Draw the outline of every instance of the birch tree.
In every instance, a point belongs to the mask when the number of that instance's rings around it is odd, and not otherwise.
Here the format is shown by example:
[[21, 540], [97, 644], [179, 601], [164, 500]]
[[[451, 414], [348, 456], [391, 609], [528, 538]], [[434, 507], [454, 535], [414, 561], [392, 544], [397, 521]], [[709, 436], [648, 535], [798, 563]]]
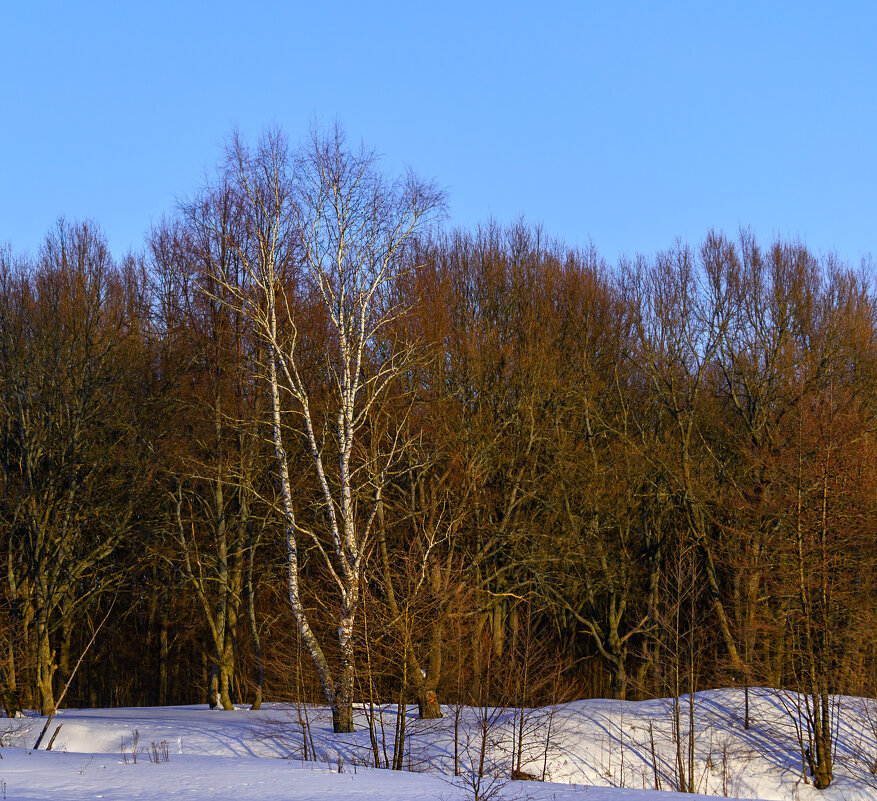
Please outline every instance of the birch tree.
[[[354, 631], [364, 567], [385, 482], [401, 450], [400, 434], [390, 434], [380, 446], [374, 439], [373, 417], [383, 408], [380, 401], [408, 364], [408, 349], [391, 340], [391, 323], [404, 313], [394, 286], [406, 262], [407, 244], [441, 206], [441, 192], [409, 174], [391, 182], [382, 175], [374, 152], [348, 149], [338, 127], [328, 137], [313, 136], [311, 144], [293, 159], [281, 134], [267, 134], [254, 150], [235, 138], [229, 151], [229, 170], [239, 192], [247, 229], [247, 243], [238, 245], [248, 280], [246, 287], [227, 287], [252, 323], [266, 348], [265, 374], [270, 401], [273, 440], [287, 548], [288, 596], [293, 614], [332, 711], [335, 732], [353, 731]], [[302, 538], [319, 557], [337, 593], [328, 605], [338, 635], [331, 652], [313, 623], [303, 600], [299, 559]], [[292, 433], [301, 437], [310, 461], [320, 509], [319, 526], [302, 525], [293, 493], [287, 450]]]

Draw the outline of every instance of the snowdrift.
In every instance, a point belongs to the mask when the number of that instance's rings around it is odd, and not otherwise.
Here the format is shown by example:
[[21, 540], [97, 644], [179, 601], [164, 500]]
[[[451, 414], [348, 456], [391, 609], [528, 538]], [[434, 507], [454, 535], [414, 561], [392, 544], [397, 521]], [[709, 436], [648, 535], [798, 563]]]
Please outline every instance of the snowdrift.
[[[188, 799], [192, 801], [266, 799], [375, 798], [396, 799], [563, 799], [586, 796], [594, 801], [674, 798], [680, 776], [672, 700], [629, 702], [590, 700], [530, 710], [446, 706], [444, 719], [418, 721], [414, 707], [407, 709], [402, 771], [375, 770], [393, 761], [396, 706], [374, 707], [370, 733], [368, 708], [357, 710], [357, 732], [333, 735], [328, 709], [274, 704], [260, 710], [212, 711], [203, 706], [59, 711], [49, 730], [57, 730], [52, 752], [31, 750], [45, 718], [0, 719], [0, 795], [10, 799]], [[687, 699], [681, 701], [682, 758], [698, 795], [790, 801], [877, 801], [875, 700], [841, 697], [836, 699], [836, 762], [834, 783], [822, 792], [805, 782], [798, 732], [799, 698], [793, 694], [760, 688], [750, 691], [750, 729], [744, 729], [742, 690], [708, 691], [695, 695], [693, 751], [688, 752]], [[508, 781], [520, 761], [520, 771], [542, 781]]]

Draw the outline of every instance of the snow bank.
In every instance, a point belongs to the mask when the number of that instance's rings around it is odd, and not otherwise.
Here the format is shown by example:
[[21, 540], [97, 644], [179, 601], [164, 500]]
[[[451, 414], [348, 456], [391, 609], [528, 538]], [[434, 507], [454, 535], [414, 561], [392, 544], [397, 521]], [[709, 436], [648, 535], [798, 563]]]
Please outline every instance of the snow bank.
[[[51, 753], [29, 751], [45, 719], [0, 720], [3, 747], [0, 773], [8, 799], [162, 799], [317, 799], [321, 798], [452, 799], [474, 798], [475, 766], [484, 746], [486, 779], [479, 790], [496, 798], [563, 799], [586, 796], [593, 801], [667, 800], [676, 796], [677, 770], [670, 701], [625, 702], [592, 700], [533, 710], [446, 708], [443, 720], [421, 722], [409, 708], [403, 771], [376, 770], [374, 750], [363, 709], [357, 713], [357, 731], [348, 735], [333, 735], [329, 710], [309, 707], [304, 712], [310, 727], [306, 761], [299, 709], [269, 704], [263, 710], [209, 711], [206, 706], [60, 711], [50, 727], [50, 734], [61, 725]], [[864, 699], [838, 698], [837, 759], [833, 786], [821, 792], [804, 782], [792, 715], [796, 698], [765, 689], [750, 691], [751, 727], [743, 728], [743, 691], [721, 690], [695, 695], [694, 782], [697, 792], [713, 795], [792, 801], [877, 801], [877, 778], [869, 771], [877, 752], [873, 729], [868, 724]], [[379, 762], [392, 758], [395, 707], [376, 708], [375, 731]], [[552, 782], [506, 782], [520, 750], [523, 771]], [[463, 776], [454, 780], [454, 766]], [[681, 734], [688, 740], [684, 719]]]

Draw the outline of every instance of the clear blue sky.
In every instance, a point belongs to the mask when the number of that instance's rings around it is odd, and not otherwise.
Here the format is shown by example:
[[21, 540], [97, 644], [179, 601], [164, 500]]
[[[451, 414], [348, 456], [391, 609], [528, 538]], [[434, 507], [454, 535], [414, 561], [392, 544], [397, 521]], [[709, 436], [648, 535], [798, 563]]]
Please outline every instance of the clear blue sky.
[[0, 240], [32, 251], [57, 215], [94, 219], [103, 227], [116, 254], [141, 245], [144, 232], [215, 167], [227, 135], [235, 125], [252, 138], [267, 124], [281, 124], [293, 141], [305, 137], [311, 121], [340, 121], [350, 135], [383, 152], [389, 169], [409, 165], [449, 190], [451, 222], [471, 226], [491, 216], [506, 222], [522, 215], [572, 244], [593, 243], [608, 258], [667, 247], [678, 236], [697, 242], [710, 226], [732, 233], [745, 224], [767, 239], [774, 234], [798, 237], [817, 251], [834, 250], [851, 261], [877, 248], [877, 3], [871, 2], [505, 2], [184, 2], [33, 2], [5, 3], [0, 28]]

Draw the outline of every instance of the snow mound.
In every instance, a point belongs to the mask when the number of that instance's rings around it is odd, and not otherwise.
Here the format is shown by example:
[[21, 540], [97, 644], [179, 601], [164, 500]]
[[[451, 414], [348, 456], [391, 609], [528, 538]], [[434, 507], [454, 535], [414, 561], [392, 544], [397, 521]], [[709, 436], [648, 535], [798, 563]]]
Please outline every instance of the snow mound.
[[[796, 725], [797, 696], [766, 689], [750, 690], [750, 728], [744, 727], [742, 690], [715, 690], [695, 695], [693, 754], [689, 767], [688, 700], [682, 698], [679, 730], [684, 748], [676, 750], [673, 701], [624, 702], [594, 699], [532, 710], [445, 706], [442, 720], [418, 720], [414, 708], [407, 709], [402, 771], [377, 770], [393, 762], [396, 706], [357, 709], [355, 733], [335, 736], [327, 708], [268, 704], [260, 712], [241, 708], [229, 713], [200, 706], [58, 711], [48, 734], [56, 732], [52, 753], [30, 751], [46, 719], [1, 720], [0, 790], [10, 799], [190, 799], [194, 801], [346, 798], [421, 799], [571, 799], [585, 794], [593, 801], [670, 801], [679, 785], [679, 752], [697, 794], [783, 801], [877, 801], [877, 777], [871, 772], [877, 753], [874, 726], [877, 701], [838, 697], [835, 778], [828, 790], [817, 791], [805, 780]], [[543, 781], [508, 781], [518, 763], [523, 772]]]

